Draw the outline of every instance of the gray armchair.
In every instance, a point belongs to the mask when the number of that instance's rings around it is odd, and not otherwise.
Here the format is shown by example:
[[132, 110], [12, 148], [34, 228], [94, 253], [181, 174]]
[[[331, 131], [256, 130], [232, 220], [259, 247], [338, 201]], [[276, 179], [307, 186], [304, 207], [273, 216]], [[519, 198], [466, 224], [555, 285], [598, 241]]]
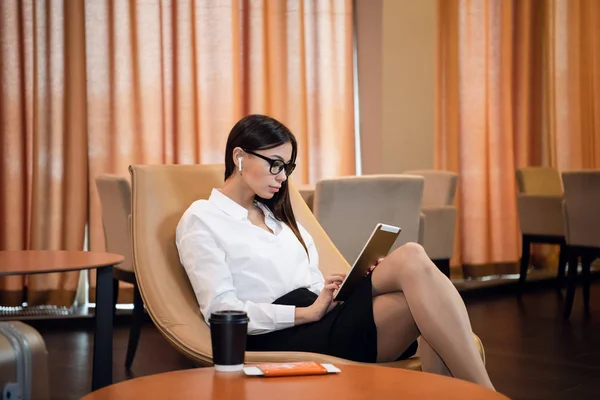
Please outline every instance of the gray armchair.
[[600, 171], [586, 170], [588, 171], [578, 171], [562, 172], [564, 187], [564, 198], [563, 205], [565, 237], [569, 263], [566, 301], [564, 314], [565, 318], [569, 318], [573, 303], [577, 278], [578, 260], [581, 256], [583, 286], [584, 312], [589, 313], [590, 303], [591, 264], [596, 258], [600, 258], [600, 214], [598, 210], [600, 203]]
[[404, 172], [408, 174], [422, 176], [424, 180], [424, 191], [421, 211], [423, 216], [422, 221], [423, 226], [422, 233], [422, 244], [431, 259], [446, 276], [450, 277], [450, 261], [453, 255], [457, 213], [454, 203], [458, 184], [458, 174], [449, 171], [435, 170], [413, 170]]
[[136, 279], [133, 264], [129, 225], [129, 219], [131, 207], [131, 188], [128, 179], [116, 175], [104, 174], [96, 178], [96, 183], [101, 203], [103, 224], [106, 248], [108, 252], [119, 254], [125, 256], [125, 261], [120, 265], [113, 267], [114, 296], [113, 301], [115, 308], [118, 298], [118, 292], [119, 280], [133, 285], [133, 300], [134, 306], [125, 363], [127, 371], [131, 368], [138, 344], [144, 317], [144, 306]]
[[564, 277], [567, 259], [565, 245], [562, 209], [562, 202], [563, 196], [561, 178], [557, 169], [542, 167], [528, 167], [516, 170], [517, 190], [517, 205], [520, 227], [522, 234], [522, 253], [520, 265], [520, 285], [522, 289], [526, 280], [530, 261], [530, 246], [534, 243], [560, 244], [560, 251], [557, 281], [560, 288]]
[[317, 183], [314, 198], [314, 214], [321, 225], [348, 263], [353, 264], [377, 223], [384, 223], [401, 227], [402, 231], [392, 250], [407, 242], [419, 242], [420, 212], [424, 182], [422, 177], [406, 175], [367, 175], [336, 178], [323, 180]]

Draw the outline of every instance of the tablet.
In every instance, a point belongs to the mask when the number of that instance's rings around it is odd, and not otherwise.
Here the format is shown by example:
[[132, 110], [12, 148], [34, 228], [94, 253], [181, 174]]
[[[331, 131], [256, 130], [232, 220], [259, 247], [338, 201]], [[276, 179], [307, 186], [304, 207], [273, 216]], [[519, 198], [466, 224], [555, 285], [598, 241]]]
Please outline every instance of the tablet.
[[356, 287], [359, 282], [368, 274], [370, 267], [375, 266], [379, 258], [384, 258], [389, 252], [396, 240], [401, 230], [399, 227], [379, 223], [376, 226], [369, 239], [363, 248], [350, 271], [340, 287], [334, 294], [334, 301], [345, 301]]

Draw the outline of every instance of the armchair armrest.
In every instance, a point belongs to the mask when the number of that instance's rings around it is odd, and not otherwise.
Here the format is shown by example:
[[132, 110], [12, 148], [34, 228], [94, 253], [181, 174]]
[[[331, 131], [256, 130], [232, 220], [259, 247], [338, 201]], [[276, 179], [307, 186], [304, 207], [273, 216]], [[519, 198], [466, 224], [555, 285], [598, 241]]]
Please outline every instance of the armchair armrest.
[[449, 259], [452, 257], [454, 248], [454, 240], [457, 212], [455, 206], [440, 206], [436, 207], [426, 207], [422, 208], [422, 214], [424, 214], [424, 226], [423, 245], [429, 257], [434, 260], [441, 259]]
[[563, 216], [562, 205], [562, 196], [542, 195], [533, 195], [519, 194], [517, 197], [517, 206], [521, 231], [524, 234], [535, 235], [564, 236]]

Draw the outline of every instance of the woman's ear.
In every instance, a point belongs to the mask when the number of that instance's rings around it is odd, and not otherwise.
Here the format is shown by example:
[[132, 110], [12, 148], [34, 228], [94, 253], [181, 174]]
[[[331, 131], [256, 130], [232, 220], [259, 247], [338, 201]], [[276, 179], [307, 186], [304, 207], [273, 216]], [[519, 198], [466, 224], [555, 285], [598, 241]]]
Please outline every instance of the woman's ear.
[[236, 166], [237, 169], [241, 171], [242, 167], [243, 159], [243, 151], [240, 147], [236, 147], [233, 151], [233, 161]]

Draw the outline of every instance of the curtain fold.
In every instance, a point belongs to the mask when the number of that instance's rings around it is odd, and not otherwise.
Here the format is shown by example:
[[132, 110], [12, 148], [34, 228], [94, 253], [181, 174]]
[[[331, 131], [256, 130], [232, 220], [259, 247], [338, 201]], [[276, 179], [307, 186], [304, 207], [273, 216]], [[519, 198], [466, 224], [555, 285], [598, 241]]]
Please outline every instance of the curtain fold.
[[548, 81], [549, 90], [552, 94], [548, 112], [552, 121], [549, 134], [552, 145], [551, 165], [563, 170], [589, 168], [600, 168], [600, 24], [600, 3], [594, 0], [555, 0], [550, 8], [549, 17], [548, 44], [551, 49], [549, 62], [552, 67]]
[[[41, 1], [9, 1], [0, 2], [0, 34], [2, 50], [2, 62], [0, 66], [0, 84], [3, 88], [1, 105], [2, 147], [3, 163], [0, 183], [2, 194], [0, 248], [10, 250], [33, 249], [61, 249], [82, 250], [87, 211], [87, 148], [85, 130], [85, 103], [81, 101], [85, 94], [84, 59], [80, 56], [83, 52], [83, 26], [81, 17], [83, 9], [81, 2]], [[0, 278], [4, 297], [0, 301], [4, 305], [20, 305], [24, 299], [29, 305], [48, 304], [68, 306], [72, 304], [78, 283], [79, 272]], [[27, 285], [27, 297], [23, 296], [23, 285]]]
[[[599, 123], [600, 99], [600, 3], [593, 0], [439, 0], [436, 91], [436, 167], [456, 171], [460, 174], [459, 211], [455, 258], [453, 264], [475, 265], [506, 264], [513, 265], [520, 258], [520, 250], [514, 170], [524, 166], [547, 165], [561, 169], [598, 168], [600, 161], [600, 127]], [[540, 247], [536, 253], [553, 257], [554, 253]]]
[[[0, 177], [1, 208], [0, 245], [2, 249], [17, 250], [27, 248], [28, 244], [30, 216], [28, 212], [30, 201], [31, 164], [28, 162], [31, 158], [32, 127], [31, 106], [33, 99], [33, 84], [30, 73], [24, 76], [31, 70], [24, 67], [25, 62], [31, 67], [31, 33], [27, 42], [22, 39], [24, 29], [31, 30], [22, 26], [22, 15], [24, 7], [32, 8], [31, 3], [8, 2], [4, 1], [0, 3], [0, 34], [3, 39], [0, 43], [0, 87], [2, 87], [2, 95], [0, 105], [0, 122], [2, 129], [2, 141], [0, 141], [0, 150], [3, 162]], [[20, 305], [23, 299], [22, 292], [24, 278], [19, 276], [0, 278], [0, 303], [8, 305]], [[24, 51], [26, 42], [30, 51]]]

